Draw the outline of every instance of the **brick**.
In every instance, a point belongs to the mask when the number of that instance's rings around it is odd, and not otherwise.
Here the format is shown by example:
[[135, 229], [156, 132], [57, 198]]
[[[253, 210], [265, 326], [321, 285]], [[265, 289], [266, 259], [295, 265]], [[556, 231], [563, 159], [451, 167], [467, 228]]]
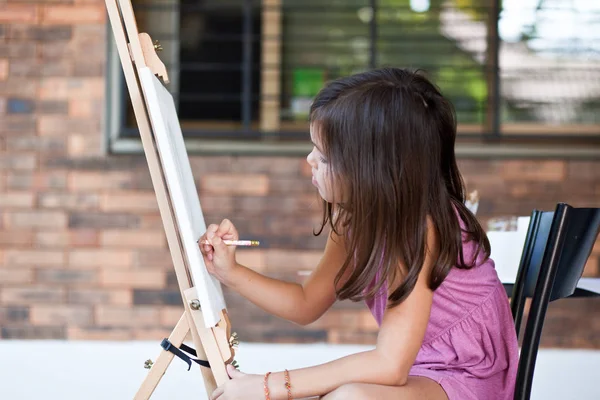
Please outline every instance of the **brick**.
[[300, 270], [313, 270], [319, 263], [323, 255], [322, 251], [317, 252], [299, 251], [268, 250], [266, 253], [266, 261], [267, 269], [280, 271], [289, 270], [293, 271]]
[[39, 326], [25, 325], [11, 326], [13, 325], [0, 328], [0, 336], [4, 339], [17, 339], [21, 340], [30, 339], [48, 339], [57, 340], [66, 338], [66, 330], [64, 326], [60, 325]]
[[0, 23], [34, 23], [38, 22], [38, 10], [36, 5], [24, 4], [5, 4], [0, 5]]
[[74, 249], [68, 253], [68, 264], [70, 267], [93, 268], [122, 268], [131, 267], [133, 263], [133, 256], [130, 251], [120, 250], [92, 249]]
[[[75, 64], [74, 72], [74, 76], [97, 76], [97, 73], [104, 70], [106, 62], [106, 53], [105, 49], [106, 43], [106, 34], [104, 25], [74, 25], [73, 39], [63, 53], [63, 57], [68, 57], [74, 60]], [[87, 54], [89, 57], [82, 58], [76, 56], [83, 53]]]
[[5, 253], [5, 262], [8, 267], [33, 266], [63, 266], [65, 262], [65, 257], [63, 251], [36, 250], [35, 249], [28, 249], [24, 250], [7, 250]]
[[37, 271], [36, 281], [41, 284], [62, 284], [67, 285], [88, 284], [92, 284], [96, 282], [98, 273], [96, 271], [88, 270], [75, 270], [53, 269], [41, 269]]
[[[31, 285], [34, 281], [34, 273], [32, 269], [31, 269], [21, 267], [16, 269], [10, 268], [0, 268], [0, 281], [3, 285], [26, 284]], [[2, 298], [0, 295], [0, 299]]]
[[333, 344], [344, 344], [349, 343], [363, 345], [373, 345], [377, 342], [377, 337], [376, 333], [370, 332], [362, 332], [348, 331], [337, 329], [333, 329], [328, 331], [326, 341]]
[[13, 134], [17, 134], [19, 135], [31, 133], [35, 133], [37, 124], [35, 116], [31, 115], [12, 115], [8, 114], [0, 119], [0, 133]]
[[290, 214], [294, 214], [300, 212], [310, 212], [320, 210], [321, 204], [315, 195], [305, 195], [300, 194], [293, 196], [246, 196], [235, 198], [235, 210], [245, 215], [252, 214], [279, 214], [283, 213]]
[[596, 241], [592, 249], [592, 254], [600, 255], [600, 236]]
[[104, 23], [105, 19], [105, 9], [99, 4], [95, 5], [83, 5], [71, 6], [61, 5], [45, 6], [42, 13], [42, 22], [46, 24], [63, 24], [70, 25], [85, 24]]
[[64, 288], [50, 287], [38, 285], [31, 285], [26, 287], [4, 287], [0, 293], [0, 301], [4, 304], [31, 304], [36, 303], [40, 304], [53, 303], [63, 303], [66, 296]]
[[72, 59], [77, 55], [74, 49], [73, 43], [74, 41], [72, 38], [71, 40], [57, 41], [44, 43], [40, 45], [40, 57], [44, 60], [62, 59], [68, 58]]
[[[166, 328], [162, 328], [154, 326], [152, 327], [143, 328], [139, 329], [133, 328], [132, 330], [133, 336], [133, 340], [144, 341], [155, 341], [161, 338], [167, 337], [170, 333], [173, 327]], [[191, 337], [185, 340], [192, 340]], [[191, 336], [190, 335], [189, 332], [187, 336]]]
[[166, 306], [164, 307], [160, 307], [159, 311], [160, 315], [159, 321], [161, 326], [175, 326], [178, 322], [183, 314], [184, 310], [182, 306]]
[[43, 305], [33, 304], [30, 308], [30, 315], [31, 323], [35, 325], [64, 324], [79, 326], [89, 324], [92, 320], [93, 315], [92, 308], [88, 306], [76, 305]]
[[73, 76], [80, 77], [101, 77], [105, 76], [105, 65], [106, 63], [101, 60], [95, 60], [81, 59], [79, 60], [75, 60], [73, 68]]
[[598, 180], [598, 168], [600, 168], [600, 164], [596, 161], [574, 161], [570, 160], [572, 161], [567, 162], [567, 178], [570, 180], [592, 182]]
[[88, 118], [95, 114], [96, 103], [91, 100], [84, 100], [74, 99], [69, 101], [68, 106], [68, 112], [69, 116], [81, 118]]
[[[32, 98], [36, 97], [37, 87], [38, 83], [38, 79], [17, 77], [11, 77], [11, 79], [4, 81], [0, 79], [0, 93], [3, 93], [3, 95], [8, 97], [13, 96], [19, 96], [23, 97]], [[1, 78], [2, 62], [0, 59], [0, 76]]]
[[142, 289], [133, 289], [133, 303], [136, 305], [182, 305], [181, 294], [179, 290], [164, 290]]
[[0, 43], [0, 58], [32, 58], [36, 57], [37, 51], [37, 46], [35, 43], [25, 42], [10, 42], [6, 43]]
[[35, 105], [34, 101], [27, 99], [23, 99], [9, 98], [7, 102], [7, 107], [6, 112], [10, 114], [29, 114], [35, 112]]
[[37, 100], [35, 105], [36, 111], [39, 115], [50, 114], [59, 114], [64, 115], [69, 113], [70, 106], [68, 101], [64, 100]]
[[157, 324], [159, 317], [159, 313], [157, 307], [145, 306], [139, 306], [131, 308], [127, 307], [111, 306], [99, 306], [96, 310], [96, 320], [99, 325], [108, 325], [118, 327], [151, 327]]
[[501, 170], [501, 177], [506, 180], [531, 181], [563, 181], [566, 176], [566, 164], [562, 161], [541, 161], [519, 160], [510, 160], [503, 163]]
[[135, 252], [136, 254], [134, 264], [135, 267], [146, 268], [162, 267], [163, 268], [172, 268], [172, 259], [168, 250], [149, 250], [143, 249]]
[[33, 193], [25, 192], [4, 192], [0, 194], [0, 207], [5, 209], [12, 208], [29, 208], [33, 207], [34, 203], [34, 198]]
[[84, 289], [70, 289], [68, 293], [68, 302], [76, 304], [95, 305], [103, 304], [108, 305], [118, 305], [129, 306], [133, 304], [133, 298], [132, 291], [127, 289], [104, 289], [86, 288]]
[[113, 269], [107, 269], [109, 268], [101, 270], [99, 282], [104, 288], [124, 288], [129, 289], [133, 288], [142, 289], [161, 289], [165, 287], [165, 271], [161, 270], [153, 269], [142, 270], [138, 269], [133, 270]]
[[58, 229], [66, 227], [67, 218], [65, 212], [53, 211], [30, 211], [26, 212], [11, 212], [7, 213], [7, 227], [16, 229], [23, 228], [49, 228]]
[[129, 230], [109, 230], [101, 232], [100, 238], [100, 244], [105, 247], [147, 248], [166, 248], [166, 238], [163, 230], [159, 230], [137, 230], [133, 231]]
[[237, 249], [236, 252], [236, 258], [237, 262], [254, 270], [258, 272], [266, 272], [267, 258], [264, 250], [249, 250]]
[[311, 178], [312, 176], [312, 167], [306, 161], [306, 159], [303, 159], [303, 162], [300, 163], [300, 175], [303, 177], [307, 178]]
[[191, 156], [189, 160], [192, 170], [200, 174], [215, 173], [231, 173], [233, 166], [233, 157], [225, 156]]
[[35, 59], [11, 59], [9, 62], [9, 71], [10, 77], [37, 77], [42, 76], [42, 64]]
[[117, 329], [111, 326], [99, 326], [91, 325], [93, 326], [79, 327], [68, 327], [67, 332], [67, 338], [70, 340], [92, 340], [113, 341], [132, 340], [132, 333], [131, 329]]
[[74, 61], [69, 59], [61, 59], [57, 60], [51, 61], [46, 61], [42, 63], [39, 69], [39, 76], [44, 77], [68, 77], [73, 75], [74, 71]]
[[146, 214], [144, 215], [140, 215], [140, 221], [139, 228], [144, 229], [163, 229], [164, 227], [161, 216], [157, 214]]
[[92, 136], [81, 134], [69, 135], [68, 142], [68, 155], [75, 157], [83, 157], [104, 156], [104, 145], [103, 138], [100, 134]]
[[0, 307], [0, 325], [5, 324], [9, 324], [28, 322], [29, 320], [29, 308], [24, 306], [11, 306], [9, 307]]
[[97, 231], [86, 229], [77, 229], [79, 230], [62, 231], [36, 232], [34, 240], [35, 245], [41, 247], [89, 247], [97, 246], [99, 242]]
[[9, 34], [9, 38], [15, 40], [30, 40], [42, 42], [57, 41], [62, 41], [71, 39], [73, 30], [72, 26], [66, 25], [44, 26], [38, 25], [16, 24], [11, 24]]
[[201, 193], [199, 197], [203, 213], [213, 213], [217, 212], [225, 214], [229, 214], [233, 213], [234, 209], [234, 198], [231, 196], [214, 196]]
[[143, 190], [147, 190], [152, 191], [154, 190], [148, 168], [145, 166], [143, 170], [138, 170], [134, 173], [132, 181], [129, 187], [130, 189]]
[[[72, 158], [58, 157], [46, 160], [45, 167], [53, 169], [64, 169], [75, 170], [80, 172], [93, 173], [100, 171], [104, 173], [128, 175], [132, 179], [143, 171], [145, 173], [149, 175], [145, 157], [138, 157], [128, 156], [121, 156], [115, 157], [111, 156], [107, 156], [100, 158], [95, 157], [89, 158]], [[147, 190], [152, 190], [151, 184]]]
[[201, 185], [202, 191], [213, 194], [227, 194], [264, 195], [268, 193], [269, 189], [269, 179], [266, 175], [258, 174], [239, 174], [235, 175], [225, 174], [210, 174], [201, 176]]
[[140, 217], [136, 215], [117, 213], [102, 213], [80, 212], [73, 212], [69, 214], [68, 225], [71, 228], [83, 228], [106, 229], [116, 229], [120, 228], [135, 229], [139, 227], [140, 221]]
[[6, 30], [7, 30], [5, 25], [1, 24], [0, 25], [0, 39], [5, 39], [6, 37]]
[[600, 277], [600, 257], [596, 256], [590, 256], [585, 266], [584, 271], [582, 276], [587, 277]]
[[128, 188], [132, 179], [131, 174], [122, 172], [98, 172], [76, 171], [71, 171], [68, 177], [69, 185], [68, 183], [69, 189], [76, 191], [81, 191], [101, 189], [124, 189]]
[[124, 192], [113, 192], [109, 194], [105, 194], [102, 198], [100, 208], [106, 211], [130, 211], [142, 213], [150, 212], [153, 213], [158, 213], [158, 206], [155, 193]]
[[311, 235], [320, 225], [320, 217], [300, 216], [268, 215], [265, 219], [265, 227], [270, 236], [275, 236], [281, 234], [281, 232], [285, 232], [289, 236]]
[[[19, 230], [1, 231], [0, 229], [0, 247], [4, 246], [9, 247], [16, 247], [30, 245], [32, 244], [34, 236], [34, 232], [26, 230]], [[0, 282], [2, 282], [1, 278]]]
[[362, 328], [373, 331], [378, 329], [377, 324], [370, 312], [367, 310], [357, 311], [359, 310], [342, 310], [331, 309], [316, 321], [308, 325], [307, 328], [312, 329], [328, 329], [345, 328], [350, 331], [357, 330], [365, 330]]
[[0, 81], [4, 81], [8, 79], [7, 78], [9, 74], [9, 61], [6, 59], [0, 59]]
[[53, 208], [75, 210], [90, 210], [98, 208], [99, 200], [99, 195], [92, 193], [67, 193], [47, 192], [38, 194], [38, 203], [41, 208]]
[[61, 78], [57, 77], [42, 80], [39, 85], [37, 98], [41, 100], [65, 100], [78, 99], [82, 100], [97, 99], [102, 99], [104, 94], [104, 86], [105, 82], [104, 78]]
[[298, 176], [300, 172], [300, 168], [302, 164], [307, 164], [306, 159], [298, 157], [262, 157], [242, 156], [233, 159], [232, 168], [233, 173], [245, 174], [252, 173], [267, 174], [270, 176], [276, 175], [293, 176]]
[[37, 191], [41, 190], [56, 189], [62, 189], [66, 188], [67, 182], [67, 176], [65, 171], [43, 171], [45, 172], [24, 173], [20, 172], [10, 173], [7, 177], [7, 188], [14, 190], [28, 189]]
[[308, 194], [313, 193], [316, 200], [316, 204], [320, 204], [320, 198], [316, 189], [309, 178], [293, 178], [295, 179], [284, 177], [270, 177], [270, 193], [274, 195], [284, 194], [285, 195]]
[[65, 119], [65, 116], [45, 115], [38, 116], [38, 133], [42, 136], [62, 135], [73, 134], [89, 134], [92, 132], [100, 132], [99, 121], [91, 119], [73, 118]]
[[9, 137], [6, 140], [7, 151], [34, 151], [40, 153], [64, 153], [66, 147], [64, 138], [58, 137], [41, 137], [34, 135], [28, 135], [24, 134], [19, 136]]

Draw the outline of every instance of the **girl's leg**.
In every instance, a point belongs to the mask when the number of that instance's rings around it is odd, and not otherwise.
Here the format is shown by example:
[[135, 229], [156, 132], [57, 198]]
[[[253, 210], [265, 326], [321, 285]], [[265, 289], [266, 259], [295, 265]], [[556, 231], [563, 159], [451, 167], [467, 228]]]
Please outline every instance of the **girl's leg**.
[[410, 400], [414, 399], [423, 400], [448, 400], [447, 395], [440, 385], [433, 380], [425, 377], [414, 376], [410, 376], [406, 384], [402, 386], [388, 386], [358, 383], [354, 384], [349, 384], [342, 386], [323, 397], [322, 400], [369, 400], [373, 399], [380, 400]]

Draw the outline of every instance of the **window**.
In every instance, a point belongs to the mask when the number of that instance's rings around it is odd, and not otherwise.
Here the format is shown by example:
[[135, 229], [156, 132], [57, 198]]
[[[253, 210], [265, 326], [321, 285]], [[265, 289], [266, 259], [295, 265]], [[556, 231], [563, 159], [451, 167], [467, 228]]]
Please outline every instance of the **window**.
[[[160, 56], [167, 66], [171, 80], [168, 88], [176, 100], [183, 131], [190, 149], [217, 152], [267, 153], [304, 152], [308, 147], [307, 111], [313, 96], [327, 80], [378, 66], [396, 66], [423, 69], [455, 104], [458, 117], [460, 143], [478, 143], [483, 150], [486, 138], [532, 140], [537, 139], [600, 140], [600, 4], [586, 0], [502, 0], [503, 9], [496, 0], [132, 0], [140, 31], [149, 33], [164, 49]], [[111, 146], [116, 152], [139, 149], [137, 129], [115, 49], [111, 39], [108, 107]]]

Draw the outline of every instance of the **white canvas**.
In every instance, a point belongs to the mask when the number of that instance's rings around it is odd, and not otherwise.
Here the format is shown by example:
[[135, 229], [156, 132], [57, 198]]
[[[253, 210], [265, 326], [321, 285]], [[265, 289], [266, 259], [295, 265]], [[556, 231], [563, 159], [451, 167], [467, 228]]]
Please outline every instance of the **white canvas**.
[[202, 211], [182, 133], [173, 97], [154, 75], [148, 67], [139, 68], [139, 76], [155, 138], [170, 197], [174, 210], [176, 223], [183, 243], [183, 250], [189, 266], [190, 273], [200, 301], [206, 327], [214, 327], [219, 322], [221, 310], [225, 309], [225, 303], [220, 282], [209, 274], [198, 246], [197, 242], [201, 235], [205, 233], [206, 227]]

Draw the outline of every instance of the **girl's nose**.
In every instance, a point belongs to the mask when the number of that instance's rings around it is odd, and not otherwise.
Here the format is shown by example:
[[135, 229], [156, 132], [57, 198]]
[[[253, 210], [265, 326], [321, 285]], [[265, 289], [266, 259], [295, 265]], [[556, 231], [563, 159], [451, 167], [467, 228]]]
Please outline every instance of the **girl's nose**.
[[311, 167], [315, 168], [316, 166], [316, 164], [314, 156], [312, 150], [307, 156], [306, 158], [307, 162]]

